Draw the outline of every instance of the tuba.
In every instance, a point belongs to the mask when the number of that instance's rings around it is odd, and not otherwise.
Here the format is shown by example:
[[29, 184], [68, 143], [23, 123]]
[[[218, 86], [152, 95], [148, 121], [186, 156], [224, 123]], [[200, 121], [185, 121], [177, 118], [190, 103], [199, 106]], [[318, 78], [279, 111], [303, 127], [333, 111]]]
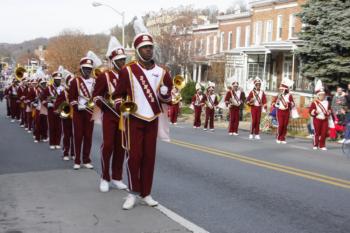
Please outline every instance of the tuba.
[[18, 81], [22, 81], [22, 80], [24, 77], [24, 73], [25, 73], [28, 71], [23, 67], [20, 66], [16, 68], [15, 72], [15, 76]]

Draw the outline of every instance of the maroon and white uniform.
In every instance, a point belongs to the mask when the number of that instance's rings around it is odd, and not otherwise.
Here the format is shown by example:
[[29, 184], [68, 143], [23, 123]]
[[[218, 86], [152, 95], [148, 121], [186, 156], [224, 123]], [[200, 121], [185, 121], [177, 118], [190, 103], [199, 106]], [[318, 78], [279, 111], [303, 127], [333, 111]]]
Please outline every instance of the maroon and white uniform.
[[205, 118], [204, 129], [206, 129], [208, 128], [208, 124], [209, 122], [209, 127], [210, 129], [214, 129], [214, 119], [215, 109], [218, 104], [218, 99], [216, 94], [211, 94], [207, 93], [209, 94], [204, 95], [202, 99], [202, 103], [205, 104], [205, 113], [206, 117]]
[[247, 98], [247, 102], [248, 104], [251, 108], [251, 115], [252, 121], [250, 133], [254, 135], [259, 135], [260, 131], [260, 124], [262, 108], [266, 108], [267, 99], [264, 91], [260, 90], [259, 91], [254, 88], [253, 90], [249, 92], [249, 94]]
[[284, 93], [286, 94], [280, 94], [273, 99], [272, 102], [272, 106], [276, 108], [276, 112], [278, 123], [278, 128], [276, 138], [279, 141], [285, 141], [286, 139], [287, 130], [290, 116], [291, 110], [295, 105], [292, 94], [288, 93]]
[[47, 119], [48, 111], [44, 104], [42, 103], [45, 101], [44, 94], [44, 89], [40, 86], [38, 86], [35, 91], [36, 93], [37, 104], [35, 112], [35, 133], [34, 131], [35, 136], [35, 140], [39, 141], [42, 140], [46, 140], [48, 137], [48, 121]]
[[26, 87], [22, 84], [21, 83], [18, 87], [17, 91], [18, 97], [18, 98], [17, 102], [19, 107], [20, 120], [21, 120], [20, 124], [23, 128], [25, 125], [26, 120], [25, 107], [24, 103], [25, 97], [25, 91]]
[[309, 110], [310, 115], [313, 117], [313, 122], [315, 131], [313, 144], [315, 148], [316, 147], [322, 148], [326, 147], [326, 144], [325, 144], [328, 131], [328, 119], [331, 115], [331, 108], [330, 104], [327, 100], [319, 101], [321, 100], [316, 100], [311, 103]]
[[43, 100], [42, 104], [48, 109], [48, 113], [49, 133], [49, 145], [52, 146], [59, 146], [61, 141], [62, 128], [61, 124], [61, 120], [59, 116], [58, 112], [55, 111], [54, 106], [56, 100], [58, 95], [63, 91], [63, 87], [61, 86], [57, 87], [53, 84], [46, 87], [44, 91], [42, 96]]
[[201, 126], [201, 119], [202, 105], [201, 100], [202, 102], [203, 95], [201, 94], [196, 93], [192, 98], [191, 104], [193, 105], [194, 109], [194, 121], [193, 126], [198, 128], [199, 127]]
[[[72, 118], [70, 117], [66, 119], [61, 119], [62, 123], [63, 133], [63, 156], [65, 157], [69, 157], [69, 154], [72, 158], [73, 157], [75, 156], [74, 149], [74, 143], [72, 123]], [[54, 104], [54, 108], [56, 112], [60, 111], [61, 104], [65, 103], [69, 103], [68, 92], [67, 90], [63, 90], [58, 95], [56, 100]]]
[[[176, 102], [178, 103], [172, 103], [169, 107], [169, 115], [170, 121], [172, 124], [177, 123], [177, 120], [180, 108], [180, 102]], [[178, 99], [178, 95], [181, 95], [179, 91], [175, 88], [174, 88], [171, 93], [172, 94], [172, 98], [174, 101], [177, 97]]]
[[124, 98], [127, 96], [137, 104], [138, 108], [136, 112], [130, 116], [128, 126], [130, 130], [130, 150], [127, 157], [127, 166], [129, 181], [129, 189], [133, 192], [140, 193], [140, 197], [147, 197], [151, 192], [153, 179], [156, 151], [156, 146], [158, 130], [158, 117], [162, 112], [161, 102], [170, 103], [171, 101], [172, 80], [168, 72], [160, 66], [154, 64], [151, 68], [147, 69], [138, 62], [134, 62], [125, 66], [120, 73], [120, 77], [116, 91], [115, 96], [119, 98]]
[[20, 118], [20, 107], [18, 93], [18, 85], [14, 84], [13, 84], [9, 87], [8, 94], [10, 101], [11, 116], [13, 120], [15, 119], [19, 120]]
[[[111, 109], [102, 102], [108, 103], [108, 99], [115, 92], [117, 85], [119, 81], [119, 76], [118, 72], [114, 70], [110, 70], [101, 74], [97, 79], [93, 94], [93, 98], [96, 105], [101, 109], [102, 113], [102, 122], [103, 142], [101, 146], [101, 163], [102, 173], [101, 178], [109, 182], [111, 179], [119, 181], [122, 180], [123, 167], [125, 152], [122, 146], [122, 135], [119, 129], [120, 112], [115, 105], [111, 106], [115, 113], [113, 113]], [[117, 104], [121, 102], [120, 98], [119, 100], [116, 100]], [[112, 172], [110, 176], [110, 167]], [[112, 164], [110, 163], [112, 158]], [[117, 113], [118, 115], [114, 114]]]
[[243, 103], [245, 98], [244, 91], [243, 93], [240, 89], [236, 90], [238, 91], [230, 90], [226, 93], [225, 98], [224, 100], [227, 107], [229, 107], [229, 125], [228, 132], [231, 133], [238, 133], [239, 119], [240, 121], [239, 115], [240, 111], [240, 107]]
[[90, 99], [92, 99], [92, 94], [95, 83], [95, 80], [91, 77], [87, 79], [81, 77], [77, 77], [71, 81], [71, 85], [69, 89], [69, 99], [70, 103], [73, 108], [73, 130], [75, 150], [75, 164], [81, 164], [81, 149], [82, 151], [82, 160], [83, 164], [87, 164], [91, 163], [90, 154], [92, 143], [92, 138], [94, 123], [92, 119], [92, 114], [86, 110], [82, 109], [81, 111], [78, 106], [85, 106]]

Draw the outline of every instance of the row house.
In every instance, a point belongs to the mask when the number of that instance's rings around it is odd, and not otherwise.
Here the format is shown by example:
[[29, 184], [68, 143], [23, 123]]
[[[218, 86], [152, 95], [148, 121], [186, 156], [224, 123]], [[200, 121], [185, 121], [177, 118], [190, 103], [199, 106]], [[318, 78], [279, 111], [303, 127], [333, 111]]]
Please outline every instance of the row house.
[[[298, 96], [296, 101], [301, 105], [308, 104], [305, 102], [312, 97], [311, 93], [313, 88], [313, 84], [303, 77], [300, 72], [302, 64], [294, 52], [302, 43], [296, 35], [302, 30], [301, 22], [297, 15], [301, 11], [301, 7], [307, 0], [250, 0], [249, 5], [250, 9], [245, 12], [241, 12], [239, 7], [236, 7], [233, 14], [222, 15], [218, 16], [218, 21], [217, 25], [207, 25], [199, 26], [193, 30], [193, 37], [192, 41], [198, 50], [193, 50], [193, 80], [199, 82], [211, 80], [226, 85], [226, 80], [234, 76], [239, 81], [241, 86], [247, 91], [249, 79], [253, 79], [257, 76], [261, 78], [265, 81], [266, 85], [267, 94], [271, 96], [276, 94], [281, 81], [285, 76], [295, 81], [293, 90]], [[217, 76], [213, 77], [210, 71], [216, 69]], [[218, 67], [214, 64], [221, 64]]]

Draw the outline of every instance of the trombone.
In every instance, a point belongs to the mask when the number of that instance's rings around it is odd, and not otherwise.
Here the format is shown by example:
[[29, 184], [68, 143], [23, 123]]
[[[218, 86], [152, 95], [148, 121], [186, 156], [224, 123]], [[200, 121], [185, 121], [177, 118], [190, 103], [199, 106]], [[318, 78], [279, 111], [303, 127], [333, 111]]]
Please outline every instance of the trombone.
[[[119, 125], [119, 129], [122, 133], [122, 148], [128, 153], [130, 150], [130, 117], [129, 119], [130, 114], [132, 114], [136, 112], [138, 107], [136, 103], [130, 100], [128, 96], [127, 99], [121, 103], [120, 107], [119, 108], [121, 113], [120, 118]], [[127, 125], [127, 129], [124, 128], [126, 128], [125, 126]], [[123, 118], [125, 117], [126, 119]]]
[[113, 107], [114, 107], [114, 101], [112, 97], [112, 95], [109, 95], [108, 99], [108, 103], [103, 97], [98, 97], [99, 100], [114, 114], [118, 117], [120, 117], [119, 113], [116, 111], [115, 110]]
[[80, 110], [84, 110], [91, 114], [91, 115], [93, 114], [93, 110], [95, 106], [95, 104], [92, 99], [90, 99], [84, 96], [79, 96], [81, 97], [87, 101], [85, 104], [85, 108], [81, 109], [79, 109], [79, 105], [78, 104], [78, 109]]
[[108, 67], [103, 66], [99, 66], [99, 67], [94, 68], [92, 72], [93, 76], [95, 79], [97, 78], [103, 73], [108, 70]]

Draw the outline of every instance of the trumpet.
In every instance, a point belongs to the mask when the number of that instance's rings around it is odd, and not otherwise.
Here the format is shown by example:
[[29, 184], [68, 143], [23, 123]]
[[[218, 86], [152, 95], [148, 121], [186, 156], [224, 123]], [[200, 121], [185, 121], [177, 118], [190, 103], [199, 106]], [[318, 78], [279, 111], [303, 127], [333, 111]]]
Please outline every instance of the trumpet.
[[179, 90], [183, 89], [186, 85], [186, 83], [184, 77], [180, 75], [176, 75], [173, 80], [173, 85]]
[[18, 81], [22, 81], [22, 80], [24, 77], [24, 73], [25, 73], [28, 71], [23, 67], [20, 66], [16, 68], [15, 73], [15, 77]]

